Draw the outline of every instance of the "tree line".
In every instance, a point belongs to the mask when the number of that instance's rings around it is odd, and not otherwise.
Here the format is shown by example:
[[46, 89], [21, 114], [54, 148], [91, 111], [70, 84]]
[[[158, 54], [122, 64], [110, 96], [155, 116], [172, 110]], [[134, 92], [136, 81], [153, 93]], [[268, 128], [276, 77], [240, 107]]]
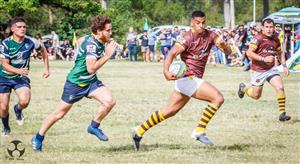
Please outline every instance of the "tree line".
[[[12, 18], [16, 16], [23, 16], [27, 21], [29, 31], [33, 36], [37, 33], [47, 34], [51, 31], [56, 31], [61, 38], [71, 39], [74, 32], [79, 36], [89, 32], [89, 21], [92, 16], [100, 14], [106, 14], [113, 18], [113, 25], [114, 37], [120, 42], [124, 42], [124, 36], [130, 26], [132, 26], [138, 31], [142, 31], [145, 20], [147, 20], [150, 27], [167, 24], [172, 24], [189, 25], [189, 17], [192, 11], [199, 9], [205, 12], [207, 16], [207, 24], [214, 26], [225, 26], [226, 7], [230, 2], [234, 4], [233, 8], [235, 17], [234, 24], [244, 24], [252, 21], [253, 4], [253, 0], [165, 0], [0, 0], [0, 23], [5, 24]], [[270, 3], [269, 0], [256, 0], [256, 19], [261, 20], [266, 12], [272, 13], [282, 8], [290, 6], [300, 7], [300, 0], [272, 0]]]

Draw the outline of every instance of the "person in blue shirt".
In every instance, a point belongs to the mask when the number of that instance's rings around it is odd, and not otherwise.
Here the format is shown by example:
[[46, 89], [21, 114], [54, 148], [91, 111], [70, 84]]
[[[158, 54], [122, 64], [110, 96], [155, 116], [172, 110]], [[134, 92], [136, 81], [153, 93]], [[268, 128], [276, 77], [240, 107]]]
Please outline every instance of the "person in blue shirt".
[[164, 56], [165, 60], [167, 56], [169, 51], [171, 50], [172, 46], [172, 39], [173, 39], [171, 31], [168, 29], [162, 29], [162, 33], [160, 34], [161, 46], [161, 51]]
[[150, 60], [153, 61], [158, 60], [156, 59], [155, 50], [155, 45], [157, 36], [156, 35], [154, 31], [150, 30], [148, 34], [148, 42], [149, 50]]

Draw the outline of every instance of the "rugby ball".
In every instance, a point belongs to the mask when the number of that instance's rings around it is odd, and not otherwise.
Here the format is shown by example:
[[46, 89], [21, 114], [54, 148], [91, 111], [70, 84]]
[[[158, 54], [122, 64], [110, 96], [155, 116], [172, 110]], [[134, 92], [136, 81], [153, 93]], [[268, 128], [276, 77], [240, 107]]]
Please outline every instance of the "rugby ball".
[[170, 65], [169, 70], [171, 73], [175, 74], [177, 78], [183, 77], [184, 75], [185, 69], [186, 71], [186, 66], [184, 62], [180, 60], [176, 61], [175, 61]]

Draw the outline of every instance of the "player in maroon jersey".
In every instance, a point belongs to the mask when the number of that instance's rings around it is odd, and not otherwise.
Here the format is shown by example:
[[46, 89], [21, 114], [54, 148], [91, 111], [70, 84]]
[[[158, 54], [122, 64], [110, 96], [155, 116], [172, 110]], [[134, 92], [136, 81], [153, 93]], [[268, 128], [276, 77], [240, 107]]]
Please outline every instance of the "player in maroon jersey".
[[[209, 145], [214, 144], [206, 137], [205, 133], [206, 127], [208, 123], [217, 111], [224, 101], [223, 95], [212, 85], [206, 81], [202, 79], [209, 53], [212, 45], [216, 45], [220, 49], [227, 54], [231, 53], [230, 47], [224, 42], [220, 38], [217, 34], [209, 30], [205, 29], [206, 18], [204, 13], [201, 11], [196, 11], [192, 13], [190, 24], [191, 22], [191, 30], [185, 33], [181, 40], [176, 43], [169, 53], [164, 63], [164, 75], [167, 80], [175, 80], [175, 89], [171, 94], [168, 104], [159, 111], [154, 112], [149, 118], [148, 120], [139, 126], [133, 129], [133, 140], [134, 140], [136, 149], [139, 149], [139, 145], [143, 135], [147, 130], [162, 121], [173, 116], [184, 107], [184, 106], [190, 99], [192, 97], [199, 100], [203, 100], [208, 102], [208, 106], [204, 110], [203, 114], [198, 121], [198, 125], [192, 133], [192, 138], [193, 138]], [[184, 77], [178, 79], [174, 74], [169, 71], [169, 67], [175, 56], [181, 54], [181, 59], [186, 65], [186, 69]]]
[[262, 23], [262, 33], [256, 35], [250, 43], [249, 48], [247, 52], [247, 56], [251, 59], [252, 62], [251, 67], [253, 71], [251, 78], [251, 82], [252, 86], [247, 88], [244, 83], [240, 83], [238, 93], [239, 98], [243, 98], [245, 94], [252, 98], [256, 100], [260, 98], [262, 93], [264, 83], [267, 81], [275, 90], [277, 95], [277, 99], [279, 107], [279, 113], [280, 111], [279, 120], [282, 121], [287, 121], [292, 118], [286, 114], [285, 109], [285, 98], [286, 100], [283, 83], [275, 64], [275, 60], [278, 58], [284, 69], [285, 75], [289, 75], [289, 71], [286, 64], [285, 56], [281, 50], [280, 42], [279, 39], [274, 36], [274, 21], [271, 19], [265, 19]]

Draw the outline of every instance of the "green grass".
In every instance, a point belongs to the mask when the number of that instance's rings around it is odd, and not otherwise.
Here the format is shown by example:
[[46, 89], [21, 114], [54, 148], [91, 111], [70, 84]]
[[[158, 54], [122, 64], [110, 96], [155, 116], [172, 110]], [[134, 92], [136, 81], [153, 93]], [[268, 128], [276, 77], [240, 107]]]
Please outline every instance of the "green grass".
[[[42, 79], [42, 64], [38, 62], [32, 62], [30, 75], [32, 88], [32, 97], [30, 105], [24, 112], [26, 119], [25, 125], [21, 127], [16, 124], [13, 110], [10, 110], [11, 118], [10, 122], [13, 134], [8, 138], [1, 137], [0, 163], [17, 162], [7, 158], [6, 148], [10, 141], [16, 139], [21, 140], [25, 145], [26, 151], [21, 162], [34, 163], [72, 163], [79, 162], [102, 163], [222, 163], [300, 163], [299, 153], [300, 149], [300, 116], [299, 112], [300, 82], [299, 75], [292, 75], [284, 78], [285, 87], [287, 96], [287, 112], [292, 116], [292, 120], [286, 123], [278, 122], [278, 109], [274, 90], [266, 83], [262, 97], [258, 102], [247, 98], [241, 100], [237, 98], [236, 91], [239, 82], [243, 81], [249, 83], [249, 72], [244, 72], [239, 68], [230, 68], [220, 65], [216, 67], [208, 66], [204, 78], [218, 88], [223, 94], [225, 98], [225, 103], [209, 124], [207, 134], [216, 145], [209, 147], [191, 139], [190, 135], [195, 126], [202, 109], [208, 103], [192, 99], [176, 116], [165, 121], [148, 131], [142, 141], [143, 145], [140, 152], [134, 151], [130, 135], [130, 128], [139, 124], [147, 119], [151, 113], [165, 105], [174, 86], [174, 82], [167, 82], [162, 75], [162, 63], [135, 63], [111, 61], [98, 71], [98, 76], [112, 91], [117, 100], [117, 105], [103, 122], [102, 127], [110, 138], [110, 142], [101, 142], [87, 133], [86, 129], [99, 105], [96, 101], [85, 99], [74, 105], [71, 111], [47, 133], [44, 143], [43, 153], [39, 154], [34, 153], [31, 148], [30, 140], [40, 127], [44, 118], [54, 110], [60, 99], [66, 75], [72, 66], [73, 62], [64, 62], [56, 61], [50, 63], [52, 76], [48, 79]], [[17, 97], [12, 93], [10, 107], [17, 102]]]

